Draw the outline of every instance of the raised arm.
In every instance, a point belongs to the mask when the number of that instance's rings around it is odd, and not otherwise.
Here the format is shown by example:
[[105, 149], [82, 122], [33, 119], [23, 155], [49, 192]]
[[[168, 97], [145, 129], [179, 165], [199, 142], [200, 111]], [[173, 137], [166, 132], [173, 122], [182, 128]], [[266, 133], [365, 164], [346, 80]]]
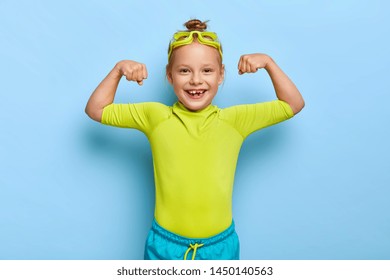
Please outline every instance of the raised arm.
[[294, 115], [300, 112], [303, 108], [305, 104], [302, 96], [296, 86], [275, 62], [272, 58], [265, 54], [249, 54], [241, 56], [238, 66], [239, 74], [250, 73], [254, 73], [263, 68], [267, 71], [272, 81], [275, 91], [277, 98], [288, 103], [292, 109]]
[[143, 80], [147, 78], [147, 72], [146, 67], [144, 64], [129, 60], [125, 60], [118, 62], [115, 66], [103, 80], [94, 91], [89, 99], [85, 109], [86, 114], [92, 119], [96, 121], [101, 122], [102, 115], [104, 107], [113, 103], [115, 95], [120, 80], [124, 75], [128, 81], [136, 81], [139, 85], [143, 85]]

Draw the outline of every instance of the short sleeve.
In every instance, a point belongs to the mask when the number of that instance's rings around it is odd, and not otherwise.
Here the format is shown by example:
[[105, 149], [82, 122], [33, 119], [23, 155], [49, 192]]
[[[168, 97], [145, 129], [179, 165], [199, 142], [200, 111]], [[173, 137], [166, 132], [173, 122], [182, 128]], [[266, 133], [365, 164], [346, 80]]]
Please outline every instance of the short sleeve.
[[221, 113], [221, 118], [228, 122], [245, 138], [253, 132], [266, 127], [279, 123], [288, 119], [294, 116], [293, 112], [289, 104], [283, 101], [279, 100], [272, 101], [254, 104], [240, 105], [230, 107], [222, 110]]
[[111, 104], [105, 107], [103, 111], [101, 123], [107, 125], [125, 128], [133, 128], [147, 133], [153, 129], [159, 123], [165, 119], [169, 117], [171, 111], [169, 107], [163, 104], [154, 102], [144, 102], [146, 103], [123, 104]]

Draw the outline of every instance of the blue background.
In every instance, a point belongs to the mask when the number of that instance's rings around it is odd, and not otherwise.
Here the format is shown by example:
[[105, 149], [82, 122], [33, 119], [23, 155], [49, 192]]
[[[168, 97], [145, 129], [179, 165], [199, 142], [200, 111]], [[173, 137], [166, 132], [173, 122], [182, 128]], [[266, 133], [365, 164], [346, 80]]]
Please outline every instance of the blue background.
[[150, 75], [143, 87], [122, 80], [115, 102], [157, 101], [170, 105], [176, 98], [164, 76], [169, 38], [190, 18], [210, 19], [209, 29], [218, 33], [223, 44], [226, 78], [214, 102], [220, 107], [271, 100], [275, 98], [270, 80], [264, 71], [251, 75], [238, 76], [237, 63], [241, 54], [261, 52], [271, 55], [297, 85], [306, 100], [306, 108], [293, 119], [251, 135], [242, 148], [237, 168], [234, 195], [234, 216], [241, 242], [242, 259], [390, 259], [390, 166], [389, 55], [389, 4], [385, 1], [172, 1], [21, 1], [1, 0], [0, 5], [0, 92], [1, 96], [0, 171], [0, 259], [142, 259], [145, 239], [153, 218], [154, 192], [151, 152], [146, 137], [137, 131], [107, 127], [94, 122], [85, 115], [84, 107], [92, 91], [119, 60], [130, 59], [146, 63]]

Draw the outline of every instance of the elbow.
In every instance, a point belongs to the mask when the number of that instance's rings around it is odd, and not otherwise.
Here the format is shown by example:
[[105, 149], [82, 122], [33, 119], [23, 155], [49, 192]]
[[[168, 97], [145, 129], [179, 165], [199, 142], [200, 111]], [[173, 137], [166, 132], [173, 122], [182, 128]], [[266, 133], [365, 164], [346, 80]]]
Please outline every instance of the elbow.
[[305, 102], [302, 98], [300, 101], [295, 103], [296, 104], [290, 104], [290, 106], [294, 114], [295, 115], [299, 113], [305, 106]]
[[85, 109], [85, 112], [88, 116], [89, 117], [93, 120], [98, 121], [96, 122], [101, 122], [102, 114], [102, 110], [98, 110], [90, 108], [91, 107], [87, 105]]

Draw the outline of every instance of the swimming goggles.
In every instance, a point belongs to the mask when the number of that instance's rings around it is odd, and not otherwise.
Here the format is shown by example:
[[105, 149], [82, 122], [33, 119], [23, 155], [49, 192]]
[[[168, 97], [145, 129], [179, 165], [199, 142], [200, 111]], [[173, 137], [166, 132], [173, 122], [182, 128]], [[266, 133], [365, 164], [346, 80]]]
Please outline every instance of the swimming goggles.
[[203, 31], [205, 32], [197, 31], [179, 31], [174, 34], [169, 46], [168, 57], [168, 62], [174, 49], [181, 46], [188, 45], [192, 43], [194, 39], [193, 35], [197, 33], [197, 38], [200, 43], [206, 45], [216, 48], [219, 52], [222, 59], [222, 48], [217, 36], [217, 34], [213, 32], [209, 32]]

